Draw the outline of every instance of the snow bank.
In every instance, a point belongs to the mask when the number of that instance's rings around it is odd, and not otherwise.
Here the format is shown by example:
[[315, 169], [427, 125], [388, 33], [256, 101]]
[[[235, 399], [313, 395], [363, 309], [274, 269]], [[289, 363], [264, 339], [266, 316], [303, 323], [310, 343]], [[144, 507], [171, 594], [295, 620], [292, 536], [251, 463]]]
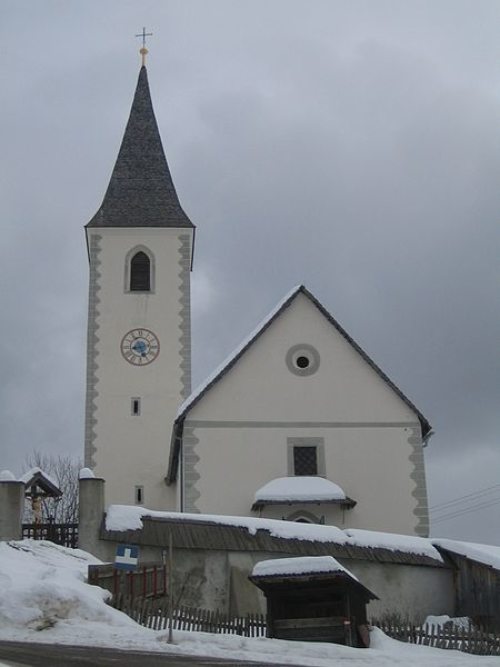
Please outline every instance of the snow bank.
[[268, 502], [291, 502], [345, 500], [346, 495], [341, 487], [334, 483], [324, 478], [316, 476], [291, 476], [273, 479], [258, 490], [255, 494], [255, 501]]
[[428, 626], [445, 627], [453, 626], [453, 627], [467, 630], [472, 624], [470, 617], [451, 617], [447, 615], [441, 615], [437, 616], [431, 615], [424, 620], [423, 626], [428, 625]]
[[4, 470], [0, 471], [0, 481], [17, 481], [15, 475], [9, 470]]
[[112, 505], [107, 509], [106, 521], [106, 529], [115, 531], [138, 530], [143, 528], [142, 518], [146, 517], [182, 521], [207, 522], [243, 528], [253, 535], [259, 530], [267, 530], [274, 537], [341, 544], [365, 547], [378, 547], [401, 552], [427, 556], [439, 562], [443, 562], [441, 555], [428, 539], [410, 536], [361, 530], [342, 530], [335, 526], [312, 524], [305, 524], [296, 522], [259, 518], [155, 511], [136, 506]]
[[228, 661], [247, 660], [259, 662], [315, 667], [389, 667], [498, 667], [498, 657], [470, 656], [466, 654], [401, 643], [388, 638], [375, 628], [372, 633], [372, 649], [358, 649], [326, 643], [311, 643], [188, 632], [174, 630], [174, 645], [167, 644], [167, 632], [147, 629], [138, 625], [125, 615], [105, 605], [106, 591], [84, 583], [88, 564], [100, 562], [84, 551], [62, 548], [51, 543], [26, 540], [17, 542], [0, 542], [0, 640], [117, 648], [123, 650], [138, 650], [185, 656], [207, 656]]
[[256, 563], [252, 572], [252, 576], [302, 575], [316, 573], [335, 573], [342, 572], [357, 580], [355, 576], [339, 563], [336, 559], [331, 556], [320, 556], [318, 557], [306, 557], [271, 559]]
[[134, 625], [132, 620], [104, 603], [110, 594], [102, 589], [85, 583], [88, 564], [101, 562], [84, 551], [61, 547], [47, 541], [22, 540], [24, 541], [0, 542], [0, 627], [41, 630], [53, 626], [63, 620], [78, 623], [84, 620], [101, 622], [110, 625]]

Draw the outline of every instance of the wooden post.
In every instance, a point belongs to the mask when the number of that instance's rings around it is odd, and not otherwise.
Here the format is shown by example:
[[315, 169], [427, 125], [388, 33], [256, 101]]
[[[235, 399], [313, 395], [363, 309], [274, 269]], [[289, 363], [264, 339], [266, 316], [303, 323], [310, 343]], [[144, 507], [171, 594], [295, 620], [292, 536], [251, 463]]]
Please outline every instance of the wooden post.
[[169, 548], [168, 585], [168, 615], [169, 619], [168, 634], [168, 643], [173, 643], [173, 580], [172, 574], [173, 570], [173, 553], [172, 534], [173, 533], [169, 532]]
[[349, 594], [346, 594], [345, 599], [346, 606], [347, 618], [344, 622], [345, 637], [346, 645], [352, 646], [352, 640], [351, 617], [351, 611], [350, 598]]

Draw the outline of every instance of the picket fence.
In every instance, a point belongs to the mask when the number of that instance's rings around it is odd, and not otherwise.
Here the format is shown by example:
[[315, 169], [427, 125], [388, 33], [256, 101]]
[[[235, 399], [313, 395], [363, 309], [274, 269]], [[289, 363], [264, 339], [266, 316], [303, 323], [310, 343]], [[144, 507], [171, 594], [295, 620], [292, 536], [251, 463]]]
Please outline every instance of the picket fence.
[[[230, 617], [218, 611], [212, 611], [181, 606], [174, 610], [172, 616], [172, 628], [177, 630], [196, 631], [223, 634], [230, 634], [248, 637], [265, 637], [267, 633], [266, 617], [261, 614], [249, 614], [239, 617]], [[167, 630], [169, 621], [168, 612], [168, 598], [148, 598], [136, 599], [120, 594], [113, 599], [112, 605], [128, 615], [139, 624], [155, 630]]]
[[372, 625], [380, 628], [386, 635], [400, 641], [445, 649], [452, 649], [479, 655], [500, 655], [500, 635], [475, 626], [463, 627], [451, 625], [439, 626], [426, 624], [422, 626], [407, 624], [398, 624], [382, 623], [372, 619]]

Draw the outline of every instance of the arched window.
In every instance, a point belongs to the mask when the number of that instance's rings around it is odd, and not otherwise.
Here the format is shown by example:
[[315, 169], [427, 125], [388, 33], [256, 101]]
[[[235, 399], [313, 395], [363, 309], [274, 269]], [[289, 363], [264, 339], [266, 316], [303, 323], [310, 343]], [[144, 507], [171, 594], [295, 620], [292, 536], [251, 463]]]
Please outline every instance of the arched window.
[[300, 523], [319, 524], [325, 524], [325, 516], [317, 516], [310, 512], [303, 510], [299, 510], [292, 513], [288, 516], [282, 518], [288, 521], [292, 521]]
[[138, 251], [132, 258], [130, 262], [130, 291], [151, 291], [151, 269], [150, 260], [144, 251]]

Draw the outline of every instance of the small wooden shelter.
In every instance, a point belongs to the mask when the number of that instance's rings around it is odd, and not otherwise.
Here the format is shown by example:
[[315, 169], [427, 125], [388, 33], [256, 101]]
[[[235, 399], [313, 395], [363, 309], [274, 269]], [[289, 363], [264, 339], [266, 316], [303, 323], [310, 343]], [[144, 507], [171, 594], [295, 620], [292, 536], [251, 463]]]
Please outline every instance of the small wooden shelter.
[[378, 597], [360, 583], [358, 579], [331, 556], [286, 558], [263, 561], [256, 564], [249, 579], [265, 593], [267, 604], [268, 636], [280, 639], [330, 642], [356, 646], [368, 646], [366, 603]]
[[38, 467], [31, 469], [21, 476], [20, 481], [24, 482], [26, 488], [25, 497], [31, 499], [31, 503], [33, 514], [33, 519], [34, 523], [41, 523], [42, 519], [42, 501], [47, 498], [52, 498], [59, 499], [63, 494], [61, 490], [50, 476]]

